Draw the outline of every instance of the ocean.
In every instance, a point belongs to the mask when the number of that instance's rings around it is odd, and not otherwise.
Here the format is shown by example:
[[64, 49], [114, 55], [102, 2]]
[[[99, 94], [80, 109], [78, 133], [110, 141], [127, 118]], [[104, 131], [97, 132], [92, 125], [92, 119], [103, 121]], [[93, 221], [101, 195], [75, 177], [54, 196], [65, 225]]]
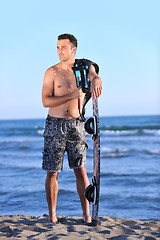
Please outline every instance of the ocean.
[[[101, 141], [101, 178], [100, 195], [99, 216], [105, 216], [142, 219], [160, 219], [160, 115], [156, 116], [140, 116], [118, 117], [100, 117]], [[0, 120], [0, 215], [23, 214], [39, 216], [44, 214], [48, 214], [48, 211], [45, 194], [45, 182], [46, 172], [41, 168], [43, 145], [43, 134], [45, 119], [34, 119], [32, 120]], [[57, 207], [57, 214], [67, 216], [82, 216], [81, 208], [75, 185], [75, 177], [72, 170], [69, 169], [66, 155], [65, 155], [63, 171], [59, 175], [59, 191]], [[87, 135], [87, 139], [89, 147], [87, 153], [87, 168], [90, 181], [92, 180], [93, 166], [93, 145], [91, 135]]]

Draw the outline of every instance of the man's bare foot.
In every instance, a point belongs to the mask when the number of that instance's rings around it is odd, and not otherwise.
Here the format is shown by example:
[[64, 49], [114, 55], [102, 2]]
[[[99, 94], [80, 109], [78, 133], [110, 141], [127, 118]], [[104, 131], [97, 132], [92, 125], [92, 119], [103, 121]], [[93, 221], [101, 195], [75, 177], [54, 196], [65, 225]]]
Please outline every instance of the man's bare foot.
[[92, 221], [91, 216], [89, 215], [83, 215], [83, 222], [86, 223], [91, 223]]
[[56, 213], [55, 212], [51, 214], [50, 215], [50, 219], [51, 223], [57, 223], [58, 221], [57, 216], [56, 218]]

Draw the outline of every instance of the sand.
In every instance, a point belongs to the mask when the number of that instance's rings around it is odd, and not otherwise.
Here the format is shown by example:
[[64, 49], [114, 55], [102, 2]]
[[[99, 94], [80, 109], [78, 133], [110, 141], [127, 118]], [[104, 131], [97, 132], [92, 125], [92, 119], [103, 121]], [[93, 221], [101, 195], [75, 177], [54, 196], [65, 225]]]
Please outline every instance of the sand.
[[160, 239], [160, 220], [141, 221], [139, 220], [119, 218], [105, 217], [99, 217], [99, 224], [96, 226], [92, 226], [91, 224], [87, 224], [83, 223], [81, 217], [68, 217], [58, 216], [59, 223], [53, 224], [48, 221], [48, 216], [44, 215], [39, 217], [20, 215], [11, 215], [9, 216], [0, 216], [0, 239], [18, 239], [25, 240], [23, 239], [38, 240], [43, 240], [47, 239], [49, 240], [60, 239], [77, 240], [81, 239], [88, 240], [92, 239], [99, 240], [103, 239], [122, 240], [128, 239], [131, 240], [138, 240], [136, 239], [145, 240], [149, 240]]

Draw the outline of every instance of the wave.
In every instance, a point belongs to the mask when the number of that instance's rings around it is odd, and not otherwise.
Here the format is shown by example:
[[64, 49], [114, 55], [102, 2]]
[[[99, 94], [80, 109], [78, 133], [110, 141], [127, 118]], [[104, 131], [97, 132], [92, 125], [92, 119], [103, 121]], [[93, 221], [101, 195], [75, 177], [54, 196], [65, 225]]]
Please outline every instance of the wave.
[[104, 127], [100, 127], [100, 130], [103, 137], [104, 134], [111, 135], [142, 135], [159, 135], [160, 137], [160, 126], [145, 126], [141, 127], [133, 126], [113, 126], [109, 127], [103, 126]]
[[104, 125], [99, 127], [101, 128], [99, 129], [104, 130], [115, 130], [113, 131], [117, 130], [121, 130], [119, 131], [126, 130], [141, 130], [145, 129], [150, 130], [160, 130], [160, 125], [144, 125], [140, 126], [136, 125], [130, 126], [132, 125], [114, 125], [108, 126]]
[[39, 135], [43, 135], [44, 129], [40, 129], [42, 130], [37, 130], [37, 134]]
[[145, 150], [145, 153], [151, 155], [160, 155], [160, 149], [152, 149], [148, 150]]
[[39, 151], [42, 151], [42, 141], [37, 140], [31, 141], [33, 140], [18, 140], [14, 139], [16, 140], [0, 140], [0, 151], [3, 152], [7, 150], [7, 152], [6, 152], [8, 156], [13, 153], [16, 152], [17, 152], [17, 154], [24, 152], [24, 153], [27, 152], [27, 156], [28, 154], [34, 151], [35, 153]]
[[66, 195], [68, 196], [68, 194], [75, 194], [75, 189], [72, 189], [72, 190], [68, 188], [62, 189], [61, 187], [59, 190], [59, 194]]
[[27, 136], [38, 135], [42, 135], [44, 130], [44, 126], [43, 122], [40, 121], [38, 125], [36, 120], [30, 121], [24, 120], [20, 120], [18, 121], [0, 121], [0, 136]]
[[23, 136], [23, 137], [14, 136], [12, 137], [0, 137], [0, 144], [10, 144], [15, 143], [20, 144], [25, 143], [23, 144], [28, 143], [33, 143], [33, 144], [37, 142], [41, 142], [42, 140], [43, 139], [36, 136], [32, 137], [27, 137]]
[[143, 174], [143, 177], [145, 176], [146, 177], [151, 177], [149, 178], [158, 177], [159, 175], [159, 173], [151, 173], [145, 172], [144, 171], [142, 175], [142, 171], [141, 173], [131, 173], [133, 172], [127, 173], [121, 173], [107, 172], [103, 172], [103, 169], [101, 172], [101, 177], [118, 177], [116, 178], [122, 177], [126, 178], [130, 177], [139, 179], [139, 181], [141, 180]]
[[[109, 121], [108, 118], [100, 118], [100, 126], [101, 134], [114, 135], [159, 135], [160, 137], [160, 130], [159, 117], [155, 122], [155, 119], [150, 118], [146, 121], [145, 117], [141, 119], [137, 118], [134, 119], [130, 118], [129, 117], [127, 121], [124, 117], [123, 122], [121, 118], [120, 118], [112, 119], [112, 121]], [[7, 121], [9, 122], [0, 121], [0, 136], [3, 137], [24, 136], [35, 136], [40, 137], [43, 135], [44, 129], [44, 121], [40, 121], [32, 120], [34, 121], [29, 121], [23, 120], [25, 121]]]
[[[160, 155], [160, 149], [156, 148], [146, 149], [126, 148], [128, 147], [116, 148], [109, 148], [102, 146], [101, 147], [100, 151], [101, 157], [102, 159], [109, 158], [120, 158], [134, 156], [143, 155], [143, 156], [147, 155], [158, 156]], [[91, 149], [87, 151], [87, 158], [93, 158], [93, 149]]]
[[134, 152], [134, 150], [130, 148], [117, 148], [113, 149], [111, 148], [107, 148], [102, 146], [101, 149], [101, 158], [117, 158], [126, 157], [130, 155]]
[[17, 128], [19, 129], [14, 129], [14, 132], [12, 129], [8, 129], [5, 131], [1, 131], [0, 137], [1, 136], [10, 136], [8, 137], [15, 136], [30, 136], [43, 135], [43, 133], [44, 129], [40, 128], [42, 129], [29, 128], [25, 129], [21, 129]]

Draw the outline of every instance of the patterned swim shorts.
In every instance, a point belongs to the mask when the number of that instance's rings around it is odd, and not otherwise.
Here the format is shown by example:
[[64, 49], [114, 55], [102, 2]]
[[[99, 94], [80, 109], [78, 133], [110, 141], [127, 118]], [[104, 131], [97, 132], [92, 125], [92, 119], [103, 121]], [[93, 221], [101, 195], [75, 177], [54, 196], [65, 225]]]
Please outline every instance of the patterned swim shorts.
[[44, 146], [43, 157], [42, 168], [50, 172], [58, 172], [62, 171], [63, 167], [64, 152], [66, 151], [68, 155], [68, 157], [69, 167], [73, 169], [81, 167], [85, 165], [86, 161], [86, 148], [87, 150], [86, 133], [84, 127], [84, 122], [80, 119], [76, 119], [56, 118], [48, 115], [46, 119], [46, 123], [44, 133]]

